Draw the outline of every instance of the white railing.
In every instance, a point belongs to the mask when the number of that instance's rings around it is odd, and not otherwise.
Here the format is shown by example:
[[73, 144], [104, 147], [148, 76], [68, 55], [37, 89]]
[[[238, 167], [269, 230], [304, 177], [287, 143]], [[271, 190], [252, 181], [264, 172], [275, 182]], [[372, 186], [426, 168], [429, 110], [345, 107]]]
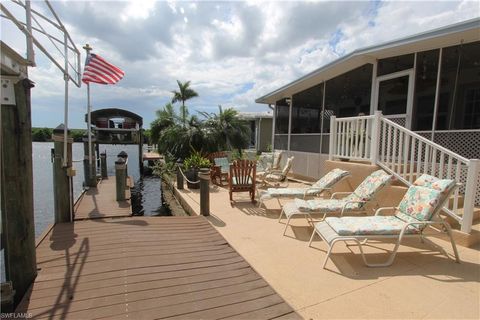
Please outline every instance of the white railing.
[[[346, 118], [331, 117], [330, 135], [330, 159], [337, 158], [345, 158], [353, 160], [369, 161], [373, 164], [378, 165], [395, 176], [407, 185], [411, 185], [416, 178], [425, 173], [441, 178], [455, 179], [461, 186], [455, 192], [451, 199], [445, 204], [444, 211], [459, 222], [461, 226], [461, 231], [470, 233], [473, 219], [475, 193], [479, 187], [477, 180], [480, 168], [480, 159], [467, 159], [421, 136], [382, 116], [379, 111], [375, 115]], [[458, 215], [463, 202], [463, 215]]]
[[329, 158], [343, 158], [355, 160], [370, 160], [370, 156], [372, 149], [372, 124], [373, 126], [375, 116], [364, 116], [344, 118], [337, 118], [332, 115], [330, 123], [330, 132], [335, 134], [330, 134], [330, 147]]

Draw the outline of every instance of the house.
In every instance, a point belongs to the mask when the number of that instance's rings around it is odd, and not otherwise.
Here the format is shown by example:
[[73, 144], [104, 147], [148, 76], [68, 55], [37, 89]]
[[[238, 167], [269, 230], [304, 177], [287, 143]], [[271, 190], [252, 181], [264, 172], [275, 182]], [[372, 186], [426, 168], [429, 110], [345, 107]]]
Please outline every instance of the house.
[[296, 152], [317, 153], [328, 154], [329, 116], [334, 115], [341, 117], [349, 117], [361, 114], [372, 114], [377, 110], [381, 110], [383, 115], [428, 138], [433, 137], [434, 141], [468, 158], [480, 158], [480, 137], [480, 19], [474, 19], [465, 22], [383, 44], [357, 50], [257, 99], [256, 102], [274, 106], [274, 148]]
[[[323, 163], [328, 158], [345, 158], [349, 160], [370, 161], [394, 174], [408, 185], [414, 176], [424, 172], [429, 172], [435, 175], [452, 177], [462, 184], [461, 191], [470, 215], [475, 205], [480, 207], [480, 165], [476, 159], [480, 159], [480, 17], [460, 23], [386, 43], [357, 50], [255, 100], [274, 108], [273, 127], [273, 149], [284, 150], [295, 157], [293, 171], [295, 175], [318, 178], [324, 174]], [[453, 208], [451, 215], [458, 221], [462, 220]], [[462, 224], [462, 230], [470, 231], [470, 226]], [[378, 110], [383, 115], [376, 117]]]
[[268, 151], [272, 149], [272, 145], [273, 111], [269, 111], [265, 112], [240, 112], [238, 116], [248, 122], [251, 129], [251, 139], [249, 147], [258, 151]]

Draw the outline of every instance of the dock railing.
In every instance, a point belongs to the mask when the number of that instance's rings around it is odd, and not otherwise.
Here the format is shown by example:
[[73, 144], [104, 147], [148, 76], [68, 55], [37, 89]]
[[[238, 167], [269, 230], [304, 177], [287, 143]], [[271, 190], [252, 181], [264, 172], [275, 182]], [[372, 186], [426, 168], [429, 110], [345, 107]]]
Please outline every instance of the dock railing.
[[[459, 222], [462, 232], [469, 233], [472, 225], [476, 194], [480, 186], [478, 179], [480, 168], [480, 159], [467, 159], [453, 152], [382, 116], [381, 112], [376, 112], [374, 115], [344, 118], [331, 117], [330, 128], [330, 141], [329, 160], [337, 158], [358, 161], [368, 161], [383, 168], [409, 187], [416, 178], [425, 173], [440, 178], [455, 179], [461, 186], [455, 192], [444, 208], [444, 212]], [[463, 199], [463, 211], [461, 203]]]

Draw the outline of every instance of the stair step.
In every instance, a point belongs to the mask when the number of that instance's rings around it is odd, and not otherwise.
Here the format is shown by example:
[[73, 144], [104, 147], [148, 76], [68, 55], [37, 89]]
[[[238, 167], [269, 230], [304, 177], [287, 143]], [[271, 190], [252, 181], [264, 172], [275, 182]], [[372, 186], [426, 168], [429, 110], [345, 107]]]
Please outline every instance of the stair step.
[[469, 234], [462, 232], [457, 228], [452, 229], [452, 233], [456, 243], [458, 245], [466, 247], [472, 247], [480, 243], [480, 220], [476, 220], [478, 221], [474, 221], [471, 232]]
[[[443, 212], [439, 213], [453, 226], [451, 227], [458, 227], [458, 229], [460, 225], [458, 221], [449, 215]], [[480, 222], [480, 207], [474, 207], [473, 214], [473, 221], [476, 222]], [[463, 206], [462, 208], [458, 208], [457, 210], [454, 210], [455, 214], [461, 217], [463, 217], [464, 210]]]

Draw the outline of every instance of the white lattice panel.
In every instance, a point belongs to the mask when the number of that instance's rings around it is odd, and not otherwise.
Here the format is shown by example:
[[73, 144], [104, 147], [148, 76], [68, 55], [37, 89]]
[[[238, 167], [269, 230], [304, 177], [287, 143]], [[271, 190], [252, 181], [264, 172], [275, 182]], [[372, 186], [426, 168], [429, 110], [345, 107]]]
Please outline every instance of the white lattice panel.
[[[466, 131], [462, 132], [450, 131], [445, 131], [435, 132], [434, 142], [468, 159], [480, 159], [480, 130], [478, 131]], [[475, 205], [480, 207], [480, 188], [477, 188], [475, 198]], [[418, 134], [431, 140], [431, 132], [422, 132]], [[464, 183], [466, 179], [466, 171], [462, 169], [462, 179]], [[479, 174], [477, 186], [480, 186], [480, 176]]]

